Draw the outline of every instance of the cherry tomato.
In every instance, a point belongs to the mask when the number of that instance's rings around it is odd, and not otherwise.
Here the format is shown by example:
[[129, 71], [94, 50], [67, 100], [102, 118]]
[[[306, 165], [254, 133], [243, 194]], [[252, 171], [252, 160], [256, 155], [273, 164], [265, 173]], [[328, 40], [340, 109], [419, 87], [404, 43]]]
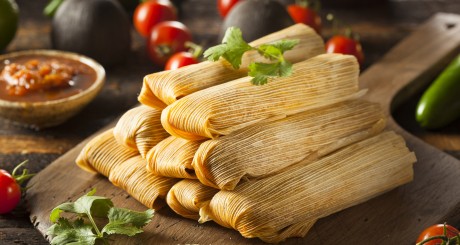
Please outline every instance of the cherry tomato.
[[171, 2], [167, 0], [152, 0], [139, 4], [136, 8], [133, 17], [133, 22], [136, 29], [143, 37], [148, 37], [153, 27], [157, 24], [163, 21], [177, 20], [177, 10]]
[[14, 209], [20, 201], [21, 195], [21, 188], [13, 177], [8, 172], [4, 170], [0, 170], [0, 214], [8, 213]]
[[354, 39], [345, 36], [339, 35], [337, 35], [330, 38], [326, 44], [326, 49], [327, 53], [337, 53], [353, 55], [356, 57], [360, 65], [362, 65], [364, 60], [364, 56], [361, 45], [359, 42]]
[[175, 21], [166, 21], [158, 24], [153, 28], [148, 40], [147, 47], [149, 56], [154, 63], [163, 66], [170, 57], [175, 53], [188, 50], [184, 43], [192, 41], [192, 36], [190, 30], [183, 24], [179, 22]]
[[306, 24], [312, 28], [319, 34], [321, 33], [321, 19], [319, 15], [313, 9], [294, 4], [290, 4], [292, 5], [288, 5], [287, 10], [294, 22]]
[[192, 54], [189, 52], [181, 52], [174, 54], [167, 62], [165, 68], [165, 70], [174, 70], [179, 68], [182, 67], [194, 64], [197, 64], [198, 62], [197, 58]]
[[240, 1], [241, 0], [217, 0], [218, 9], [221, 16], [225, 18], [228, 13], [234, 5]]
[[[443, 232], [444, 228], [444, 224], [438, 224], [431, 226], [424, 230], [419, 236], [417, 240], [417, 243], [421, 242], [426, 239], [435, 236], [439, 236], [444, 234]], [[460, 232], [455, 228], [449, 225], [446, 225], [447, 233], [447, 237], [450, 238], [457, 236]], [[424, 245], [438, 245], [442, 243], [442, 239], [437, 239], [424, 243]]]

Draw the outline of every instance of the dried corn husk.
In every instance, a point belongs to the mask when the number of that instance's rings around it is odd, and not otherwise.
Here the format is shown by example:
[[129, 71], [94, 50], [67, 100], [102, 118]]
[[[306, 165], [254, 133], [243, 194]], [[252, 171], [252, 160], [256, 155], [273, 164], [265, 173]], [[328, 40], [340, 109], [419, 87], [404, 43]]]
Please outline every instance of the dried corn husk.
[[119, 144], [138, 150], [141, 155], [145, 157], [148, 151], [158, 143], [169, 136], [169, 135], [163, 128], [160, 121], [161, 111], [150, 107], [141, 105], [126, 112], [119, 120], [113, 131], [115, 138]]
[[202, 184], [197, 180], [184, 179], [175, 184], [170, 190], [167, 195], [166, 201], [168, 205], [173, 211], [182, 216], [186, 218], [198, 220], [199, 218], [199, 209], [211, 200], [211, 199], [219, 190], [206, 186]]
[[199, 180], [206, 185], [225, 190], [233, 190], [243, 177], [250, 178], [266, 176], [298, 162], [305, 158], [314, 159], [329, 153], [342, 147], [375, 135], [381, 132], [385, 127], [385, 116], [379, 105], [364, 101], [357, 100], [311, 110], [271, 122], [254, 124], [226, 136], [204, 142], [199, 148], [193, 161], [193, 167]]
[[[247, 75], [248, 67], [251, 62], [268, 62], [255, 51], [244, 53], [240, 70], [234, 70], [229, 63], [224, 60], [217, 62], [210, 62], [206, 61], [195, 65], [191, 65], [174, 71], [165, 71], [148, 75], [144, 79], [144, 83], [140, 94], [138, 98], [141, 103], [150, 106], [161, 109], [181, 98], [196, 91], [239, 78]], [[305, 25], [301, 24], [297, 24], [290, 27], [266, 36], [250, 43], [253, 46], [270, 43], [284, 39], [298, 39], [299, 43], [294, 49], [285, 53], [286, 60], [295, 63], [315, 56], [324, 53], [324, 44], [321, 37], [312, 29]]]
[[190, 141], [172, 136], [170, 136], [156, 145], [156, 146], [149, 151], [146, 157], [147, 163], [147, 170], [157, 175], [179, 178], [196, 179], [195, 171], [192, 166], [192, 160], [201, 142], [202, 141]]
[[277, 78], [262, 86], [255, 86], [250, 83], [251, 77], [247, 77], [196, 92], [177, 101], [163, 110], [161, 120], [163, 126], [171, 135], [191, 140], [207, 138], [215, 138], [220, 135], [226, 135], [236, 130], [256, 123], [283, 117], [316, 108], [352, 99], [361, 96], [364, 91], [358, 92], [358, 75], [359, 71], [357, 61], [353, 56], [336, 54], [324, 54], [296, 64], [293, 69], [293, 73], [290, 77]]
[[201, 222], [211, 219], [224, 226], [236, 229], [245, 237], [258, 237], [267, 242], [278, 242], [290, 237], [304, 236], [314, 221], [318, 219], [360, 203], [412, 180], [413, 176], [413, 169], [412, 165], [416, 160], [415, 155], [406, 148], [404, 140], [393, 132], [386, 132], [366, 140], [356, 143], [314, 162], [308, 162], [298, 164], [280, 173], [266, 178], [245, 183], [236, 187], [234, 191], [220, 191], [213, 197], [211, 201], [200, 210]]
[[113, 184], [123, 189], [141, 203], [149, 208], [158, 209], [165, 205], [164, 199], [165, 199], [168, 192], [174, 184], [180, 180], [176, 179], [153, 175], [145, 170], [146, 161], [139, 155], [129, 159], [122, 163], [114, 167], [110, 174], [109, 179]]
[[114, 137], [113, 128], [104, 132], [97, 136], [87, 143], [78, 156], [76, 160], [76, 164], [81, 168], [89, 172], [95, 173], [99, 173], [105, 176], [109, 176], [110, 173], [115, 166], [120, 164], [130, 158], [139, 154], [136, 150], [124, 147], [117, 142]]

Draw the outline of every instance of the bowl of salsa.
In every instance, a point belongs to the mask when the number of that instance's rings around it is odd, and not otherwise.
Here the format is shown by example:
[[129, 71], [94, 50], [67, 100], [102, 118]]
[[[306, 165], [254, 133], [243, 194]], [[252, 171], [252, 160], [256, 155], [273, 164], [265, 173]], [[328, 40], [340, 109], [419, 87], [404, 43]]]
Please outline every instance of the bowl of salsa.
[[102, 88], [105, 80], [105, 70], [101, 65], [92, 59], [85, 56], [74, 53], [52, 50], [30, 50], [28, 51], [21, 51], [0, 55], [0, 117], [12, 123], [37, 129], [55, 126], [64, 122], [76, 114], [85, 106], [95, 98]]

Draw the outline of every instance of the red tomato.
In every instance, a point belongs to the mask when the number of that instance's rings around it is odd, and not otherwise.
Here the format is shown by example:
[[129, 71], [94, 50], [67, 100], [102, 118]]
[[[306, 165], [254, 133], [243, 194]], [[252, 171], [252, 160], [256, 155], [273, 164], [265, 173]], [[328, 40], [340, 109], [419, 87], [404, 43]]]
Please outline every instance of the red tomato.
[[[434, 236], [438, 236], [443, 235], [444, 224], [438, 224], [431, 226], [424, 230], [419, 236], [417, 240], [417, 243], [421, 242], [426, 239]], [[455, 228], [449, 225], [446, 225], [447, 233], [447, 237], [450, 238], [457, 236], [460, 232]], [[442, 243], [442, 239], [437, 239], [424, 243], [424, 245], [438, 245]]]
[[197, 58], [192, 54], [188, 52], [180, 52], [175, 54], [170, 58], [168, 60], [165, 67], [165, 70], [174, 70], [179, 68], [182, 67], [194, 64], [197, 64], [198, 62]]
[[217, 0], [218, 8], [220, 15], [225, 18], [228, 13], [234, 5], [240, 1], [241, 0]]
[[301, 5], [291, 4], [293, 5], [288, 5], [287, 10], [294, 22], [298, 23], [302, 23], [307, 25], [311, 27], [319, 34], [321, 33], [321, 19], [319, 15], [313, 10], [312, 9], [300, 6]]
[[6, 171], [4, 170], [0, 170], [0, 214], [3, 214], [8, 213], [14, 209], [16, 207], [20, 200], [21, 196], [21, 189], [14, 178]]
[[149, 56], [153, 62], [159, 65], [164, 65], [169, 58], [175, 53], [188, 50], [184, 43], [192, 41], [192, 36], [190, 30], [183, 24], [179, 22], [175, 21], [166, 21], [158, 24], [153, 28], [148, 40], [147, 47]]
[[361, 45], [359, 42], [354, 39], [345, 36], [339, 35], [337, 35], [328, 40], [326, 44], [326, 49], [327, 53], [337, 53], [353, 55], [356, 57], [360, 65], [362, 65], [364, 60], [364, 56]]
[[157, 24], [163, 21], [173, 20], [177, 20], [177, 11], [174, 6], [170, 1], [166, 0], [152, 0], [139, 4], [136, 8], [133, 17], [133, 22], [136, 29], [143, 37], [148, 37], [152, 28]]

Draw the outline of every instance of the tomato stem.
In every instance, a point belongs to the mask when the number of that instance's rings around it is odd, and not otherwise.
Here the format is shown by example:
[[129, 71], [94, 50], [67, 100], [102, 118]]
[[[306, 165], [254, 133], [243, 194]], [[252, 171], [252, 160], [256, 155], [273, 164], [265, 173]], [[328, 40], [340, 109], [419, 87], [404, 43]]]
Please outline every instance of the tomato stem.
[[43, 9], [43, 14], [48, 17], [53, 17], [57, 10], [64, 1], [65, 0], [51, 0], [46, 6], [44, 10]]
[[351, 26], [347, 24], [345, 24], [340, 20], [335, 17], [332, 13], [327, 14], [327, 15], [326, 19], [332, 23], [332, 29], [333, 35], [337, 35], [339, 33], [339, 29], [342, 28], [344, 28], [344, 36], [355, 40], [358, 41], [359, 41], [359, 36], [353, 32]]
[[442, 235], [438, 235], [440, 236], [433, 236], [426, 239], [416, 244], [417, 245], [422, 245], [430, 241], [439, 239], [443, 240], [443, 242], [450, 240], [446, 237], [448, 236]]
[[295, 3], [297, 5], [304, 8], [308, 8], [312, 9], [316, 12], [318, 13], [319, 12], [321, 8], [321, 4], [319, 0], [296, 0]]
[[21, 175], [16, 174], [17, 171], [26, 164], [29, 160], [25, 160], [16, 166], [11, 174], [18, 185], [22, 187], [21, 188], [21, 191], [24, 192], [28, 189], [21, 186], [24, 182], [25, 181], [35, 176], [35, 174], [29, 174], [29, 170], [27, 169], [23, 169]]
[[16, 174], [16, 172], [28, 162], [28, 160], [25, 160], [15, 167], [12, 172], [12, 176], [19, 185], [22, 185], [23, 182], [35, 176], [35, 174], [29, 174], [28, 169], [23, 169], [21, 175]]
[[185, 47], [189, 48], [189, 52], [191, 53], [193, 57], [197, 59], [202, 55], [203, 51], [203, 50], [202, 46], [199, 45], [189, 41], [185, 42]]
[[16, 175], [16, 171], [18, 171], [18, 169], [25, 165], [28, 161], [29, 160], [26, 160], [22, 162], [15, 167], [12, 172], [12, 176], [15, 177]]
[[172, 52], [172, 48], [168, 45], [159, 45], [155, 47], [155, 50], [158, 55], [158, 56], [163, 57], [169, 56]]
[[[454, 237], [449, 238], [447, 233], [448, 229], [446, 221], [443, 225], [443, 235], [433, 236], [426, 239], [416, 244], [417, 245], [422, 245], [427, 243], [427, 242], [440, 239], [442, 241], [441, 245], [448, 245], [453, 244], [460, 245], [460, 233], [459, 233]], [[450, 230], [448, 231], [455, 233], [456, 233], [456, 231]]]

